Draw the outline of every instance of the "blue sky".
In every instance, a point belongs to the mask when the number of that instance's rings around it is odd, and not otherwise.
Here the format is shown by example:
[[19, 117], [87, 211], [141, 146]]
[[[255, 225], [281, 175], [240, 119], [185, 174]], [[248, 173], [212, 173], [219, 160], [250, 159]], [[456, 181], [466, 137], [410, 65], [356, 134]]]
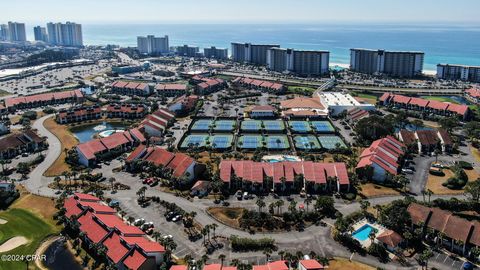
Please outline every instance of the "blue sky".
[[480, 1], [476, 0], [327, 0], [176, 0], [24, 0], [3, 1], [0, 5], [1, 22], [5, 22], [11, 20], [32, 23], [44, 23], [48, 21], [75, 21], [79, 23], [103, 23], [126, 22], [130, 23], [167, 22], [192, 22], [211, 23], [220, 22], [245, 23], [270, 22], [274, 23], [289, 22], [312, 22], [316, 21], [363, 22], [463, 22], [480, 23], [480, 17], [477, 13], [480, 9]]

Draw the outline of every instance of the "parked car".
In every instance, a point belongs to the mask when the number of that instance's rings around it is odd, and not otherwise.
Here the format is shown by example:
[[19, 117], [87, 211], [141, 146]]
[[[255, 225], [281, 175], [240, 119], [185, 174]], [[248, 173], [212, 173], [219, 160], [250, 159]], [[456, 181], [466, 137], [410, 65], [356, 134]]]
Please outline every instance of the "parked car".
[[175, 222], [181, 221], [182, 217], [182, 215], [176, 215], [173, 219], [172, 217], [172, 221]]
[[400, 171], [402, 171], [402, 173], [408, 174], [412, 174], [415, 172], [411, 169], [407, 168], [404, 168]]
[[248, 197], [249, 193], [248, 192], [244, 192], [243, 195], [243, 199], [248, 200]]
[[242, 200], [243, 196], [242, 198], [242, 192], [241, 191], [237, 191], [236, 196], [238, 200]]
[[114, 207], [118, 207], [119, 206], [119, 202], [116, 200], [112, 200], [108, 205], [113, 208]]
[[136, 226], [139, 226], [145, 223], [145, 219], [141, 218], [140, 219], [136, 219], [133, 224]]

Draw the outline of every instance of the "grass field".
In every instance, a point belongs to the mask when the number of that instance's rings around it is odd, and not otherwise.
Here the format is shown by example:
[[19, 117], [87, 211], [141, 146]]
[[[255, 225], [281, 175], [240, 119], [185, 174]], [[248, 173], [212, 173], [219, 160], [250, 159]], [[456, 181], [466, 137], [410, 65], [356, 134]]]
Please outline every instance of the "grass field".
[[304, 95], [304, 94], [308, 95], [312, 95], [316, 90], [316, 89], [312, 87], [302, 86], [288, 86], [287, 92], [293, 94], [300, 94]]
[[368, 198], [372, 197], [376, 197], [390, 195], [398, 195], [401, 193], [400, 192], [394, 189], [371, 183], [366, 183], [368, 184], [364, 184], [360, 185], [359, 193], [364, 196]]
[[44, 127], [54, 134], [60, 141], [62, 150], [60, 155], [57, 159], [52, 165], [52, 166], [45, 171], [44, 176], [51, 177], [61, 175], [62, 172], [66, 171], [70, 171], [70, 167], [65, 163], [65, 159], [66, 155], [64, 149], [70, 149], [78, 144], [78, 140], [75, 137], [70, 131], [66, 125], [60, 125], [55, 122], [54, 117], [50, 118], [46, 119], [44, 123]]
[[364, 101], [372, 104], [376, 104], [377, 98], [378, 97], [372, 94], [363, 93], [359, 92], [353, 92], [353, 96], [354, 96]]
[[356, 270], [373, 270], [377, 269], [373, 267], [359, 262], [354, 261], [350, 261], [346, 259], [342, 258], [334, 258], [334, 260], [329, 261], [329, 264], [328, 269], [331, 270], [351, 270], [355, 269]]
[[443, 96], [422, 96], [422, 98], [429, 100], [433, 100], [443, 102], [447, 102], [457, 104], [459, 104], [459, 102], [449, 97]]
[[[30, 194], [21, 188], [19, 188], [21, 192], [21, 197], [12, 204], [8, 210], [0, 212], [0, 218], [7, 220], [6, 224], [0, 225], [0, 244], [15, 236], [22, 236], [28, 239], [28, 243], [6, 252], [2, 254], [17, 254], [22, 255], [35, 254], [35, 251], [43, 240], [50, 235], [58, 233], [62, 228], [56, 225], [51, 216], [55, 213], [54, 201], [49, 198], [42, 197]], [[26, 269], [26, 264], [23, 262], [2, 262], [0, 265], [0, 270], [5, 270]], [[28, 269], [36, 269], [34, 263], [30, 262]]]

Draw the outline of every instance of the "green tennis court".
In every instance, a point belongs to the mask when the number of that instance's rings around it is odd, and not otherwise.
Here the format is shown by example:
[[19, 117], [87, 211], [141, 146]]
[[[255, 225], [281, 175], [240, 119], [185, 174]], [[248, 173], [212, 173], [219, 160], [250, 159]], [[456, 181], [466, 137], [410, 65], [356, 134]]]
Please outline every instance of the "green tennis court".
[[243, 149], [253, 149], [260, 148], [264, 145], [263, 144], [262, 136], [256, 135], [244, 135], [240, 137], [238, 142], [238, 146]]
[[295, 133], [307, 133], [312, 131], [312, 130], [309, 123], [306, 121], [290, 121], [288, 122], [291, 130]]
[[206, 134], [196, 134], [192, 135], [188, 135], [184, 140], [181, 145], [182, 148], [195, 147], [203, 147], [206, 145], [209, 136]]
[[195, 121], [191, 127], [191, 130], [194, 131], [208, 131], [212, 125], [213, 124], [213, 120], [207, 119], [202, 119]]
[[295, 136], [294, 139], [295, 146], [297, 149], [306, 150], [317, 150], [321, 148], [320, 144], [315, 136], [311, 135], [298, 135], [300, 136]]
[[328, 150], [337, 148], [337, 146], [341, 148], [342, 147], [346, 147], [346, 145], [342, 139], [338, 136], [332, 135], [322, 135], [317, 137], [322, 147], [323, 148], [328, 149], [330, 149]]
[[216, 131], [225, 132], [230, 132], [234, 130], [235, 126], [235, 121], [231, 120], [216, 120], [214, 124], [214, 128], [212, 128]]
[[283, 121], [279, 120], [267, 120], [262, 122], [265, 130], [268, 132], [277, 132], [284, 131], [285, 129], [285, 125]]
[[290, 148], [290, 145], [287, 136], [283, 135], [269, 135], [264, 137], [267, 145], [267, 148], [270, 149], [281, 150]]
[[241, 129], [242, 131], [251, 132], [260, 132], [262, 123], [260, 120], [246, 120], [241, 122]]

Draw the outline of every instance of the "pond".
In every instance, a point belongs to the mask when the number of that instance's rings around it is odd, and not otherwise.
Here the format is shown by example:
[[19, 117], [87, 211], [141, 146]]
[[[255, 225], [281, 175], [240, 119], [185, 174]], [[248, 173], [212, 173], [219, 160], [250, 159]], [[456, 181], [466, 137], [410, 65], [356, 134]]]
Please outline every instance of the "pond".
[[[89, 141], [93, 139], [95, 135], [99, 134], [101, 132], [109, 130], [124, 130], [129, 125], [121, 122], [104, 122], [92, 124], [84, 125], [73, 127], [70, 130], [77, 139], [82, 143]], [[105, 132], [108, 134], [113, 134], [113, 132]]]
[[46, 267], [51, 270], [61, 270], [65, 269], [74, 270], [80, 270], [84, 268], [76, 261], [74, 256], [68, 249], [63, 239], [58, 239], [51, 244], [46, 250], [44, 254], [47, 258], [45, 262], [43, 262]]

